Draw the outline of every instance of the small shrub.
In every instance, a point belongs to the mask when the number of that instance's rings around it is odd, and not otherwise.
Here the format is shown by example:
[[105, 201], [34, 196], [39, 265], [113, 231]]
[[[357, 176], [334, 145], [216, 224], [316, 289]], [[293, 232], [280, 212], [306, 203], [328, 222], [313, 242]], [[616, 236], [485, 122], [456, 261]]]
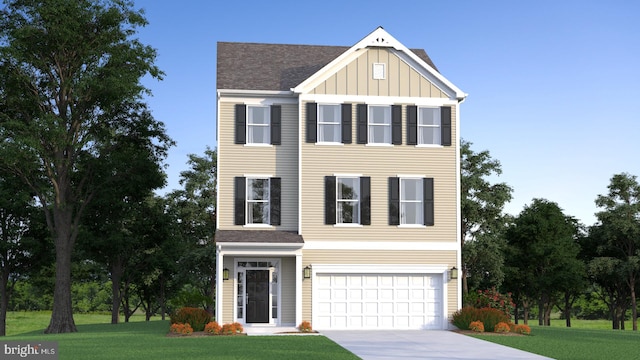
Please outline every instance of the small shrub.
[[499, 322], [501, 323], [496, 324], [494, 328], [494, 332], [499, 333], [506, 333], [510, 332], [510, 328], [509, 324], [504, 322]]
[[478, 320], [478, 309], [474, 308], [475, 307], [466, 306], [452, 314], [452, 324], [458, 328], [462, 330], [469, 330], [469, 326], [472, 321]]
[[515, 305], [512, 300], [511, 293], [503, 294], [498, 291], [494, 288], [484, 290], [479, 290], [475, 292], [471, 292], [465, 297], [464, 306], [471, 306], [479, 309], [488, 307], [500, 310], [509, 315], [513, 312]]
[[531, 331], [530, 327], [528, 325], [522, 324], [517, 324], [519, 325], [515, 325], [514, 332], [519, 334], [530, 335]]
[[175, 323], [170, 326], [170, 332], [178, 334], [189, 334], [193, 333], [193, 328], [187, 323]]
[[510, 330], [510, 332], [515, 332], [515, 329], [517, 325], [511, 322], [508, 323]]
[[198, 308], [186, 307], [178, 309], [175, 313], [171, 315], [171, 324], [180, 323], [186, 323], [190, 324], [194, 331], [203, 331], [205, 327], [211, 320], [211, 315], [206, 310]]
[[502, 311], [497, 309], [491, 308], [484, 308], [478, 310], [477, 318], [473, 320], [480, 320], [484, 325], [486, 330], [490, 332], [494, 330], [496, 325], [501, 322], [508, 323], [510, 319], [510, 317]]
[[477, 332], [484, 332], [485, 330], [483, 323], [479, 321], [474, 321], [470, 323], [469, 328], [471, 330]]
[[217, 322], [213, 321], [208, 323], [205, 325], [204, 331], [212, 335], [219, 335], [221, 332], [221, 327]]
[[311, 332], [312, 330], [312, 328], [310, 322], [306, 321], [304, 321], [298, 326], [298, 330], [302, 332]]
[[242, 324], [236, 322], [232, 324], [235, 330], [235, 333], [243, 333], [244, 330]]
[[234, 335], [237, 333], [236, 328], [234, 324], [228, 323], [229, 324], [225, 324], [222, 326], [221, 333], [223, 335]]

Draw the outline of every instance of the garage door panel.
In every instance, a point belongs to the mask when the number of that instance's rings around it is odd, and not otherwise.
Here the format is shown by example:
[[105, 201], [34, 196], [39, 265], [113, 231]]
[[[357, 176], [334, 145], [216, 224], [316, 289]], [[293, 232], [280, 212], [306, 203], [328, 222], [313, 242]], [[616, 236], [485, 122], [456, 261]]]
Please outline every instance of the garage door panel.
[[[328, 329], [411, 329], [442, 328], [442, 282], [440, 274], [433, 275], [425, 274], [317, 274], [316, 279], [318, 284], [314, 288], [317, 292], [319, 301], [314, 304], [314, 320], [320, 324], [313, 327]], [[326, 299], [328, 293], [330, 298]]]

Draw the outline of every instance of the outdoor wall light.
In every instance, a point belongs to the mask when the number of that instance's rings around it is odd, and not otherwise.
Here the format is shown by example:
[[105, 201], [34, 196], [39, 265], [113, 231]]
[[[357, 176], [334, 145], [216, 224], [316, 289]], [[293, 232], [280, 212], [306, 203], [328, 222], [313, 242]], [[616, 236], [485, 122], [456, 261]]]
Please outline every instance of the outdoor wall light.
[[225, 281], [229, 279], [229, 270], [228, 268], [224, 268], [223, 271], [223, 280]]
[[455, 266], [451, 268], [450, 273], [451, 279], [457, 279], [458, 277], [458, 270]]
[[310, 266], [306, 266], [303, 270], [303, 274], [305, 279], [310, 279], [311, 277], [311, 268]]

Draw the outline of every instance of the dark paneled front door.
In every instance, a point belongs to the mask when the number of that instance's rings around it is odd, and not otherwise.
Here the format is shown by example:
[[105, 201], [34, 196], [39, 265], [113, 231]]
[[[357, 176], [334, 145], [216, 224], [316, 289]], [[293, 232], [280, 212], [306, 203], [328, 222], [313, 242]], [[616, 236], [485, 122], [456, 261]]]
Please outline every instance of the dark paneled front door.
[[269, 270], [246, 270], [247, 304], [247, 314], [246, 323], [269, 323]]

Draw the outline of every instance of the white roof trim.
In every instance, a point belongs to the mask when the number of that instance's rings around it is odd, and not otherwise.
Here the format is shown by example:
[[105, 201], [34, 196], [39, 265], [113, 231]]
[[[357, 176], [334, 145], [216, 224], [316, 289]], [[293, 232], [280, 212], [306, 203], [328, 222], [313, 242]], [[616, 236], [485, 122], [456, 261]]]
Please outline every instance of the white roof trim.
[[304, 93], [309, 91], [314, 87], [317, 80], [332, 70], [338, 65], [358, 51], [368, 47], [390, 47], [404, 53], [454, 92], [455, 96], [458, 101], [464, 100], [467, 95], [454, 85], [437, 71], [416, 55], [381, 27], [379, 27], [371, 33], [321, 69], [297, 86], [290, 90], [294, 93]]

